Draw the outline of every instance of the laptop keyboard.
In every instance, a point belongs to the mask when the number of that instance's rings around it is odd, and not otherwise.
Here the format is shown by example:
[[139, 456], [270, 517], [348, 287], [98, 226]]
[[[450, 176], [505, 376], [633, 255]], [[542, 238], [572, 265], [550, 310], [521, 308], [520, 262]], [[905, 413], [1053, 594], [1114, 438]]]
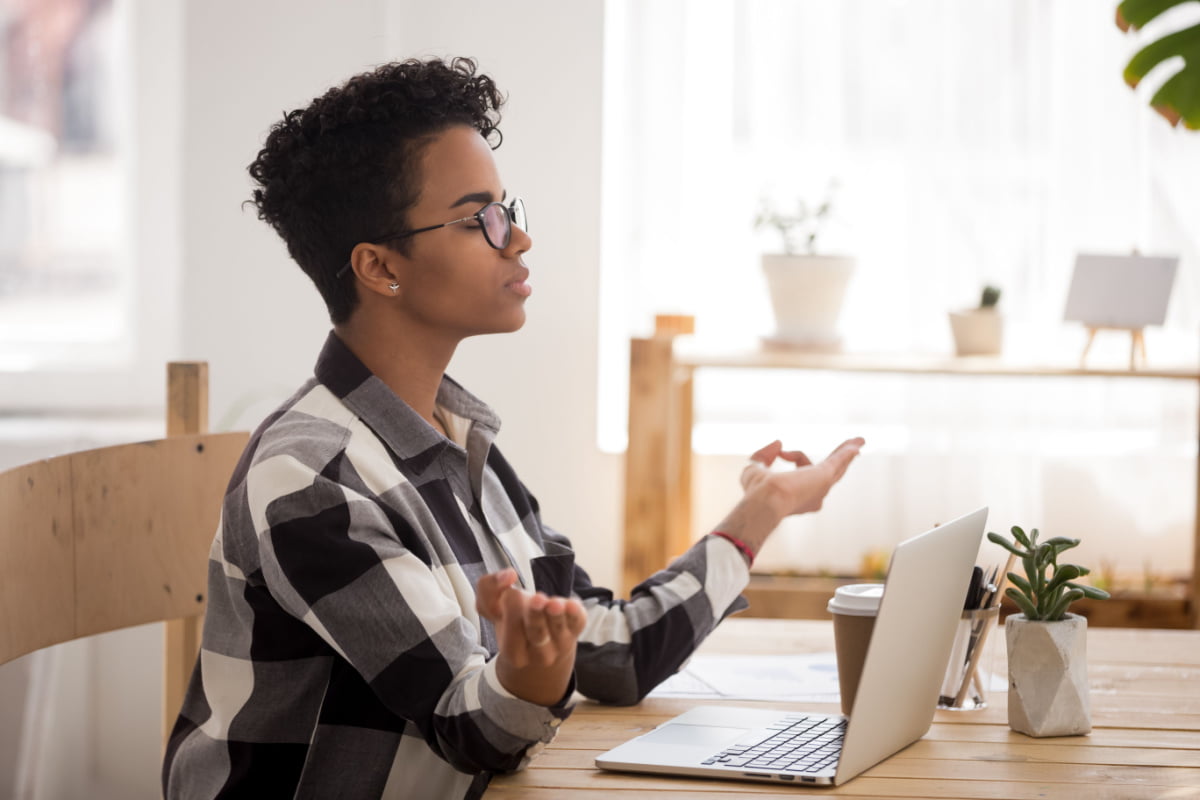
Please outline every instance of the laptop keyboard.
[[842, 746], [847, 720], [843, 718], [798, 716], [785, 718], [768, 728], [769, 734], [759, 742], [742, 743], [721, 752], [702, 763], [708, 765], [758, 769], [797, 774], [820, 772], [836, 763]]

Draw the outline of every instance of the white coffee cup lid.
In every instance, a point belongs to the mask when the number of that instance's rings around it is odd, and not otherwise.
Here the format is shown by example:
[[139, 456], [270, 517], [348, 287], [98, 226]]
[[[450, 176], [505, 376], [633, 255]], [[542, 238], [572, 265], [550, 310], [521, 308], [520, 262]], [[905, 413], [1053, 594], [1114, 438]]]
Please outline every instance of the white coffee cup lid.
[[882, 583], [856, 584], [838, 587], [827, 605], [827, 610], [832, 613], [855, 616], [873, 616], [877, 614], [884, 588]]

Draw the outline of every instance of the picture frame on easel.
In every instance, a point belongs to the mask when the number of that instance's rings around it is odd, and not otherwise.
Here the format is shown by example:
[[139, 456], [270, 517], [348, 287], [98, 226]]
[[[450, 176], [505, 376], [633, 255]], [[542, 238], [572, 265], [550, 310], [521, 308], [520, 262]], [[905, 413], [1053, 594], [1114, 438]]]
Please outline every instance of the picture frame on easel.
[[1115, 255], [1079, 253], [1076, 258], [1064, 315], [1064, 320], [1083, 323], [1089, 333], [1081, 358], [1081, 366], [1085, 365], [1088, 353], [1100, 329], [1126, 331], [1131, 335], [1130, 370], [1146, 365], [1144, 330], [1147, 325], [1163, 325], [1178, 265], [1178, 258], [1171, 256]]

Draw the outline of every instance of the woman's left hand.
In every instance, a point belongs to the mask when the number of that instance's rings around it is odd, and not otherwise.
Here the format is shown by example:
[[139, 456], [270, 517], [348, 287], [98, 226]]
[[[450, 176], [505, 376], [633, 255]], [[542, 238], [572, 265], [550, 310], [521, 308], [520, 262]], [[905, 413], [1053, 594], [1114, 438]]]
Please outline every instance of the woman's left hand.
[[516, 585], [516, 572], [510, 568], [481, 577], [476, 587], [477, 611], [494, 625], [498, 642], [497, 674], [503, 686], [516, 697], [545, 706], [556, 704], [566, 691], [574, 665], [576, 641], [586, 625], [587, 616], [582, 604], [575, 598], [550, 597], [540, 592], [527, 592]]

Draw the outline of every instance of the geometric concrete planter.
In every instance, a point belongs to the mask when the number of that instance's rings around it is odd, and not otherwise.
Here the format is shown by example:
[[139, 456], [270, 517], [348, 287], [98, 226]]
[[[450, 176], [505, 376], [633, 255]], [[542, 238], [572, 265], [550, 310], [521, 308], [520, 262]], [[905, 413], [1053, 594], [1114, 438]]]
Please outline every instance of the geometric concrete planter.
[[1005, 622], [1009, 669], [1008, 720], [1013, 730], [1035, 737], [1046, 737], [1085, 734], [1091, 731], [1090, 707], [1087, 675], [1086, 618], [1068, 613], [1061, 621], [1028, 621], [1024, 615], [1010, 615]]

